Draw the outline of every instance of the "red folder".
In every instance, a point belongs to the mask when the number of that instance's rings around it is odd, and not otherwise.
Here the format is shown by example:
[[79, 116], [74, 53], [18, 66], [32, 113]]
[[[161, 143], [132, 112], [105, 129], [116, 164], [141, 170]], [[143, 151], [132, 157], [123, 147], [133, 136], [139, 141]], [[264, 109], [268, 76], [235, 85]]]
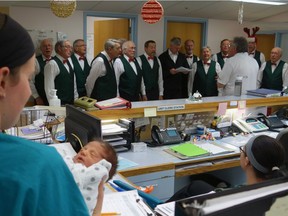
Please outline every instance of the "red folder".
[[124, 99], [120, 97], [116, 97], [114, 98], [110, 98], [112, 99], [105, 100], [98, 102], [95, 103], [95, 106], [102, 110], [103, 109], [120, 109], [131, 108], [131, 102]]

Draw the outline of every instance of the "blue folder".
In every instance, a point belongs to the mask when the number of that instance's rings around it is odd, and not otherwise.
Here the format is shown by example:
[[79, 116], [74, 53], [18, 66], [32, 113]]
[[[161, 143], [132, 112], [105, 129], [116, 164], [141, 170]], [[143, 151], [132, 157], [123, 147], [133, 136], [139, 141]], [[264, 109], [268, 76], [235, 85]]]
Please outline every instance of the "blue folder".
[[163, 202], [163, 201], [155, 197], [140, 190], [139, 190], [132, 186], [119, 180], [113, 180], [113, 184], [114, 183], [120, 187], [126, 190], [134, 190], [136, 189], [138, 191], [139, 197], [140, 195], [153, 210], [158, 204], [162, 204]]

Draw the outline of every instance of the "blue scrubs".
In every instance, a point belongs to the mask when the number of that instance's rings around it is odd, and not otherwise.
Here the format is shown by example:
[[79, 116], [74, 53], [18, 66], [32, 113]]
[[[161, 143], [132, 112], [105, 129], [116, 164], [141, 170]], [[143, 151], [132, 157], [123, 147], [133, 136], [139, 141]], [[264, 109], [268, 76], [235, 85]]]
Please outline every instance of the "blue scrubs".
[[0, 215], [13, 216], [44, 216], [54, 215], [69, 216], [73, 215], [82, 216], [88, 216], [88, 210], [81, 194], [74, 180], [72, 175], [61, 157], [54, 148], [49, 147], [42, 144], [35, 143], [24, 139], [3, 134], [0, 134]]

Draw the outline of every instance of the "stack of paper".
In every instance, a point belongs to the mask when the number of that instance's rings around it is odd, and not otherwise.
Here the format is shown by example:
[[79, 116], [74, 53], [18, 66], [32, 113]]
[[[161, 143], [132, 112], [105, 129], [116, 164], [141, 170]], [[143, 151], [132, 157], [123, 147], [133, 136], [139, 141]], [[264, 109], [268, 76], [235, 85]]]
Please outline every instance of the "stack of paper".
[[28, 125], [20, 127], [13, 127], [7, 130], [6, 129], [6, 133], [14, 136], [18, 136], [27, 139], [32, 140], [43, 143], [52, 143], [52, 139], [50, 131], [45, 127], [37, 127], [32, 124], [30, 125]]
[[[108, 216], [108, 213], [114, 213], [114, 215], [129, 216], [145, 216], [149, 215], [154, 216], [153, 212], [149, 208], [142, 200], [142, 198], [138, 195], [137, 190], [133, 190], [129, 191], [119, 192], [105, 194], [101, 213], [104, 215], [106, 213]], [[141, 200], [141, 202], [138, 201]]]
[[175, 214], [175, 202], [169, 202], [167, 203], [161, 204], [156, 206], [155, 211], [157, 213], [162, 216], [174, 216]]
[[117, 98], [114, 98], [98, 102], [94, 105], [100, 109], [116, 109], [131, 108], [131, 102], [128, 101], [120, 97], [115, 97]]

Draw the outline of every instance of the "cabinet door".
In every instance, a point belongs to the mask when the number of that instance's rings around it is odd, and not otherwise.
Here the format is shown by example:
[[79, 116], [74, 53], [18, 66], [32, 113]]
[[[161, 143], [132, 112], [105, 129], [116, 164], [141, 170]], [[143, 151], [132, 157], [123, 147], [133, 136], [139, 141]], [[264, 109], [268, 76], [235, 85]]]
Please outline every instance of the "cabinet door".
[[174, 182], [175, 178], [174, 174], [174, 170], [166, 170], [164, 171], [156, 172], [148, 174], [139, 175], [130, 177], [127, 178], [136, 185], [141, 186], [156, 185], [152, 193], [149, 193], [152, 195], [163, 201], [165, 201], [171, 197], [174, 193]]

